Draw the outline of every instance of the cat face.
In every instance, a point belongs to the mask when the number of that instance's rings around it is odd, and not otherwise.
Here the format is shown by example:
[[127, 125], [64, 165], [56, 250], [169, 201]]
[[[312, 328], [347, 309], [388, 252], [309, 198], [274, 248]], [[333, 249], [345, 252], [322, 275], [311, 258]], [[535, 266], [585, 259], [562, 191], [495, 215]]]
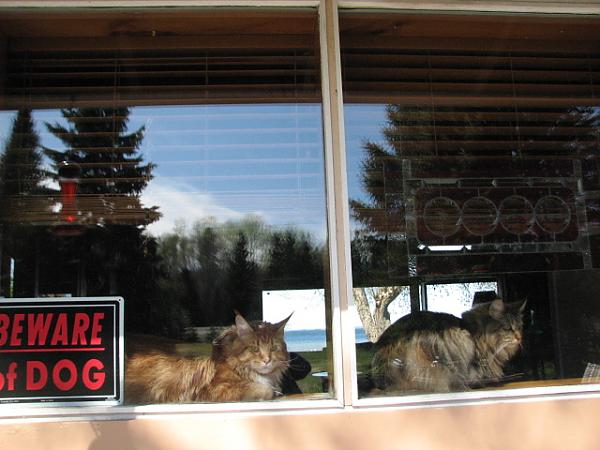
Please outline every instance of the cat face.
[[235, 320], [235, 326], [237, 338], [233, 345], [233, 349], [239, 362], [247, 368], [261, 375], [269, 375], [275, 372], [282, 372], [289, 365], [289, 356], [284, 339], [284, 327], [290, 317], [276, 324], [272, 324], [267, 322], [262, 322], [255, 325], [250, 325], [242, 316], [238, 314]]
[[514, 355], [520, 348], [522, 341], [523, 320], [522, 315], [526, 302], [506, 303], [501, 299], [497, 299], [489, 303], [479, 305], [463, 315], [466, 321], [473, 320], [477, 323], [478, 334], [486, 339], [491, 347], [495, 348], [498, 353], [503, 353], [508, 357]]

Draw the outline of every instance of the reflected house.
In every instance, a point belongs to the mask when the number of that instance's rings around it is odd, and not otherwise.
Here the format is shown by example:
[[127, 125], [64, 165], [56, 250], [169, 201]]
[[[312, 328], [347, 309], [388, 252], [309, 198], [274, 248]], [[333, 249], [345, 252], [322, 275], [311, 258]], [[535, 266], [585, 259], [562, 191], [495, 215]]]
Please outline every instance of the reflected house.
[[[117, 194], [66, 194], [62, 191], [56, 195], [14, 196], [8, 199], [5, 209], [1, 213], [1, 220], [6, 223], [19, 224], [29, 224], [46, 227], [52, 232], [63, 227], [71, 225], [81, 233], [90, 228], [98, 226], [111, 225], [147, 226], [160, 218], [160, 213], [156, 207], [145, 207], [141, 202], [141, 196], [125, 196]], [[69, 213], [65, 215], [67, 208]]]

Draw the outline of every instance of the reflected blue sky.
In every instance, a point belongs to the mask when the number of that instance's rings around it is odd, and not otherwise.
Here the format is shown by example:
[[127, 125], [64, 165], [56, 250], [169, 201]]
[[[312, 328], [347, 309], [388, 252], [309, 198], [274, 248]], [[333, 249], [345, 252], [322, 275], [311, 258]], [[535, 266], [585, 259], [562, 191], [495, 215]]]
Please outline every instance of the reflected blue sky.
[[[326, 235], [326, 217], [321, 104], [268, 104], [264, 105], [221, 105], [133, 107], [129, 117], [129, 132], [144, 126], [146, 131], [140, 150], [145, 162], [156, 163], [153, 179], [142, 194], [144, 206], [159, 206], [163, 218], [149, 227], [149, 231], [156, 234], [172, 231], [177, 222], [189, 225], [211, 217], [220, 222], [254, 216], [275, 227], [293, 226], [310, 232], [321, 241]], [[380, 130], [385, 117], [384, 105], [346, 105], [345, 110], [347, 139], [348, 177], [350, 198], [359, 198], [363, 196], [358, 182], [364, 141], [380, 139]], [[66, 123], [59, 110], [35, 110], [33, 115], [42, 146], [64, 150], [62, 142], [46, 130], [44, 123]], [[7, 141], [15, 111], [2, 111], [0, 115], [0, 143]]]
[[346, 150], [349, 199], [355, 199], [368, 200], [361, 187], [360, 180], [364, 156], [363, 143], [367, 141], [380, 144], [386, 149], [387, 143], [381, 132], [382, 127], [386, 124], [385, 104], [345, 104], [344, 109], [345, 140]]
[[[172, 231], [177, 223], [189, 225], [213, 217], [218, 223], [254, 215], [275, 228], [293, 226], [311, 232], [316, 239], [323, 240], [326, 235], [326, 217], [321, 104], [269, 104], [265, 105], [224, 105], [132, 107], [129, 119], [129, 132], [144, 126], [146, 131], [140, 150], [145, 162], [156, 163], [153, 179], [142, 194], [144, 206], [158, 206], [163, 216], [161, 220], [150, 225], [148, 230], [156, 235]], [[367, 140], [384, 143], [380, 130], [385, 122], [385, 105], [354, 104], [344, 105], [349, 195], [353, 198], [365, 198], [359, 182], [363, 152], [362, 144]], [[55, 149], [64, 149], [62, 142], [46, 130], [44, 123], [66, 123], [59, 110], [35, 110], [33, 116], [43, 146]], [[1, 111], [0, 116], [0, 141], [7, 141], [15, 111]]]

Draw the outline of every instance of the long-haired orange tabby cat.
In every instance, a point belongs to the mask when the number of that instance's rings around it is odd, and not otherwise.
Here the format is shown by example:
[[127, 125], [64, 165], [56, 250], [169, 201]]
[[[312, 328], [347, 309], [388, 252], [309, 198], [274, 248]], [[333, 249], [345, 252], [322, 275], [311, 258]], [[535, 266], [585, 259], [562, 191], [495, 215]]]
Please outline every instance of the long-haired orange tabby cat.
[[193, 402], [212, 401], [216, 402], [254, 400], [269, 400], [280, 394], [280, 381], [289, 364], [289, 356], [284, 339], [284, 329], [289, 317], [276, 324], [265, 322], [250, 324], [240, 314], [236, 314], [235, 324], [225, 331], [213, 342], [212, 355], [206, 358], [185, 358], [161, 354], [135, 355], [128, 360], [125, 382], [125, 398], [128, 403], [138, 403]]

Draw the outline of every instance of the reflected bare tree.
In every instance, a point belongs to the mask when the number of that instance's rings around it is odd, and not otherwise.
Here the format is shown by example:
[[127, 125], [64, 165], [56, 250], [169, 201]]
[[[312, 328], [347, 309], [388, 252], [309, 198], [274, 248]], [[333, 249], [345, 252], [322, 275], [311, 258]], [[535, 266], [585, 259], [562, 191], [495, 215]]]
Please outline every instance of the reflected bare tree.
[[[358, 315], [363, 325], [366, 335], [370, 342], [376, 342], [384, 331], [391, 323], [388, 307], [400, 294], [405, 287], [401, 286], [390, 286], [379, 288], [357, 288], [353, 289], [353, 293]], [[369, 306], [369, 298], [373, 299], [374, 307], [372, 311]]]

